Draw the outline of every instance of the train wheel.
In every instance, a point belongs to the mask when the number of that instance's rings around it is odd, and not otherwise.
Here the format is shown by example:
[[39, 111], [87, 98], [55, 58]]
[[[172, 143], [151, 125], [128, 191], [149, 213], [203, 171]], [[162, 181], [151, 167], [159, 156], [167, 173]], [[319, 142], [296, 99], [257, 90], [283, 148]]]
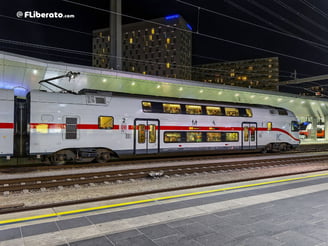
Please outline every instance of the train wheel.
[[63, 165], [69, 160], [70, 160], [74, 159], [74, 155], [75, 156], [73, 152], [69, 150], [61, 150], [51, 155], [49, 159], [50, 159], [51, 164], [56, 165]]
[[65, 156], [66, 155], [60, 154], [54, 154], [50, 156], [50, 161], [52, 165], [64, 165], [66, 163]]
[[104, 163], [110, 161], [111, 157], [111, 152], [109, 150], [105, 149], [97, 149], [97, 154], [96, 161], [99, 163]]
[[279, 151], [286, 151], [287, 149], [287, 145], [284, 143], [283, 143], [279, 145]]

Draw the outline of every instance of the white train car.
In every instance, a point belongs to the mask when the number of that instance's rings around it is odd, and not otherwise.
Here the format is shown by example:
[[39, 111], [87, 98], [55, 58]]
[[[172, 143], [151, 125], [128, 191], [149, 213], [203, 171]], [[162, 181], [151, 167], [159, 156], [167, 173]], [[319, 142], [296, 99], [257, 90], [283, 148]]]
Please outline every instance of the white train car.
[[257, 105], [225, 103], [195, 100], [134, 95], [128, 94], [86, 90], [82, 90], [79, 94], [53, 93], [38, 91], [31, 91], [27, 100], [29, 133], [28, 154], [40, 156], [48, 155], [53, 163], [63, 163], [70, 160], [79, 161], [89, 161], [95, 159], [100, 162], [108, 161], [113, 156], [136, 154], [155, 154], [159, 153], [196, 151], [259, 150], [267, 151], [276, 150], [284, 151], [298, 146], [299, 142], [297, 119], [291, 111], [281, 108]]
[[8, 158], [9, 159], [14, 153], [14, 98], [14, 91], [12, 90], [5, 90], [1, 89], [0, 92], [0, 156], [4, 156]]

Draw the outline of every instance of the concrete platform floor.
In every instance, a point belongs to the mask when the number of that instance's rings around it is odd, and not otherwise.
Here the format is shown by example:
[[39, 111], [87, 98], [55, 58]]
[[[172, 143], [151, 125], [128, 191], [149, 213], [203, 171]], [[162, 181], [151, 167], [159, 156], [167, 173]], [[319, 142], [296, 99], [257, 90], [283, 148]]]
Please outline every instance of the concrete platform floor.
[[321, 246], [328, 245], [328, 173], [318, 172], [310, 175], [300, 175], [282, 178], [231, 184], [184, 191], [111, 201], [107, 201], [87, 204], [11, 214], [0, 215], [0, 246], [11, 245], [93, 245], [134, 245], [146, 246], [177, 245], [199, 246], [204, 245], [250, 245], [254, 246], [273, 245], [314, 245]]

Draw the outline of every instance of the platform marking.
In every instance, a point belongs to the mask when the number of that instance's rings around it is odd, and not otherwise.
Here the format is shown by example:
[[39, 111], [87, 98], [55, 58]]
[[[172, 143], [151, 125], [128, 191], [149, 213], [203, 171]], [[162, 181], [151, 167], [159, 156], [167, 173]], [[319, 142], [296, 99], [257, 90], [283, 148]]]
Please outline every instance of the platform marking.
[[61, 212], [49, 214], [33, 216], [7, 220], [0, 221], [0, 226], [21, 222], [25, 222], [50, 218], [75, 214], [82, 213], [113, 208], [133, 205], [165, 200], [180, 198], [184, 197], [193, 196], [212, 193], [238, 189], [253, 187], [272, 184], [286, 182], [295, 181], [299, 180], [312, 178], [317, 177], [328, 176], [328, 173], [324, 173], [322, 174], [310, 175], [308, 176], [278, 180], [258, 183], [238, 186], [223, 188], [211, 190], [196, 192], [189, 193], [162, 197], [154, 198], [143, 200], [121, 203], [89, 208]]

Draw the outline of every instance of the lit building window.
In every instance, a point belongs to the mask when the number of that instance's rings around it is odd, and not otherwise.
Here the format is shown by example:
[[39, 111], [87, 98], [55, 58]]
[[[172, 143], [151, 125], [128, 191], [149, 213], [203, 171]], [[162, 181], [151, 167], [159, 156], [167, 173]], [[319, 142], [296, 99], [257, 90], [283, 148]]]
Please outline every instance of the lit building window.
[[130, 44], [134, 43], [133, 42], [133, 38], [130, 38], [129, 41]]
[[234, 77], [235, 75], [235, 73], [230, 73], [230, 77]]
[[149, 40], [153, 40], [153, 39], [152, 35], [149, 35]]
[[108, 36], [107, 40], [108, 38], [108, 42], [110, 42], [110, 36]]
[[166, 68], [170, 68], [170, 63], [166, 63]]
[[245, 81], [247, 80], [247, 76], [242, 76], [242, 80]]
[[151, 30], [151, 34], [155, 34], [155, 29], [153, 27]]
[[250, 66], [249, 65], [248, 70], [252, 71], [254, 69], [252, 68], [254, 67]]
[[100, 32], [99, 35], [99, 37], [102, 37], [102, 32]]
[[170, 38], [167, 38], [166, 41], [167, 44], [170, 44]]

